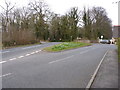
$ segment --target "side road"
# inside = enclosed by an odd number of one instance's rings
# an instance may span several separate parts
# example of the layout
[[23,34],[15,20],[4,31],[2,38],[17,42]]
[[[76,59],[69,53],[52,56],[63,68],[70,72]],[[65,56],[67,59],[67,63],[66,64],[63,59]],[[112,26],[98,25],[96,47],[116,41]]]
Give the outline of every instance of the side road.
[[118,88],[118,61],[117,50],[111,50],[110,52],[109,50],[105,58],[104,57],[104,61],[102,63],[97,75],[96,76],[96,77],[91,87],[92,88]]

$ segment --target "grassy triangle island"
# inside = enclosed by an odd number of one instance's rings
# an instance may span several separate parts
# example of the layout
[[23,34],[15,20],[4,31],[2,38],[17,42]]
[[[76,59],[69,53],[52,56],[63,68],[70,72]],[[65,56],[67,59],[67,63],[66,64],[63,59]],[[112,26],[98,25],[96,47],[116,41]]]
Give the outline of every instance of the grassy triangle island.
[[76,42],[65,42],[52,46],[44,48],[43,51],[56,52],[67,50],[77,48],[86,46],[90,46],[91,44],[90,43]]

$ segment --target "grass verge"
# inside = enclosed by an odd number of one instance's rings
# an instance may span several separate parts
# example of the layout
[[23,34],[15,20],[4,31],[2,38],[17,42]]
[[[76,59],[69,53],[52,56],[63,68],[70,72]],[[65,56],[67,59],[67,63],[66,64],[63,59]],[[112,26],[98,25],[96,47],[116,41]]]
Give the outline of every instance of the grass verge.
[[120,38],[118,38],[118,43],[117,41],[118,49],[118,57],[120,63]]
[[86,43],[78,42],[64,42],[60,44],[59,44],[49,47],[44,48],[43,50],[46,51],[53,52],[57,52],[65,50],[67,50],[75,48],[87,46],[92,45],[90,43]]

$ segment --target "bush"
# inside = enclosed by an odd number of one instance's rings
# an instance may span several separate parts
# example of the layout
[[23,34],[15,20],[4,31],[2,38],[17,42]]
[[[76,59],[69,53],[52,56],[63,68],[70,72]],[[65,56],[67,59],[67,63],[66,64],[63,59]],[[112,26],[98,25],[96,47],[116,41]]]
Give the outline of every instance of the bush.
[[3,47],[7,47],[11,46],[20,45],[33,44],[37,42],[37,41],[34,34],[32,34],[34,33],[28,30],[22,30],[20,31],[13,31],[11,34],[11,36],[9,32],[3,32],[2,37],[2,41]]

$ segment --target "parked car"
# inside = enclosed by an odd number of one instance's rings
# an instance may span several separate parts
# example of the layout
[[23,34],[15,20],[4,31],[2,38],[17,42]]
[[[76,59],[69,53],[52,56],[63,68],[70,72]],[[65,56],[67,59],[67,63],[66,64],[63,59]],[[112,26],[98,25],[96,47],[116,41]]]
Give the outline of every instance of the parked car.
[[106,44],[110,44],[111,43],[110,40],[105,39],[101,39],[103,40],[100,40],[100,43]]

